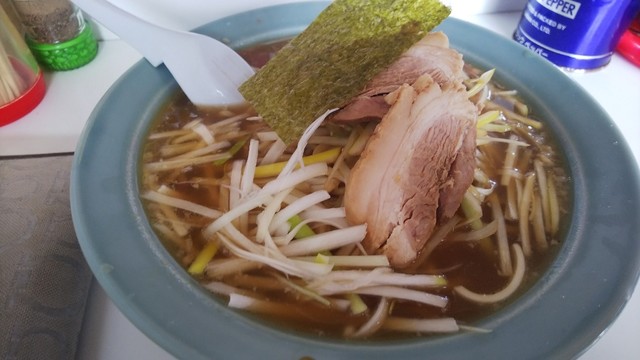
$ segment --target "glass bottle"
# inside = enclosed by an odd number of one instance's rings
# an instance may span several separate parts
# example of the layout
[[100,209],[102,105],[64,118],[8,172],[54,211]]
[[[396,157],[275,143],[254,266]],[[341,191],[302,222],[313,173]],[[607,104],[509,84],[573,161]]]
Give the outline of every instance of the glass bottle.
[[19,31],[11,20],[2,6],[0,6],[0,126],[8,124],[21,118],[35,108],[43,99],[45,92],[45,86],[43,74],[36,60],[24,40],[23,34]]
[[40,63],[46,68],[52,70],[70,70],[83,66],[92,60],[97,55],[97,43],[90,26],[86,23],[80,10],[68,0],[13,0],[18,15],[25,29],[27,43]]

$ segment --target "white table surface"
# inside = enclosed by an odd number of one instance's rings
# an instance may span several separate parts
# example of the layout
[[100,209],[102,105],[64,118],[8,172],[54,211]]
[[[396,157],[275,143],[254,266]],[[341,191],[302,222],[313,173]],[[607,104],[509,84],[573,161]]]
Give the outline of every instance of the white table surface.
[[[68,72],[47,74],[46,78],[48,90],[44,100],[33,112],[16,122],[0,128],[0,156],[63,153],[73,152],[84,124],[95,105],[115,80],[140,58],[139,54],[120,39],[101,41],[99,54],[94,61],[82,68]],[[78,352],[78,359],[104,360],[123,359],[175,359],[150,340],[129,322],[108,298],[98,283],[93,283]],[[626,138],[637,161],[640,159],[640,69],[616,55],[606,68],[586,74],[568,74],[572,79],[587,90],[609,114]],[[580,360],[611,359],[640,359],[640,293],[638,285],[628,304],[618,318],[593,346],[581,356]],[[152,14],[139,11],[139,6],[149,5],[149,1],[130,2],[113,0],[117,3],[142,17],[151,18],[168,26],[187,29],[223,16],[269,3],[282,3],[291,1],[255,1],[217,2],[214,9],[199,0],[189,0],[181,4],[183,13],[192,12],[191,17],[180,13],[162,12],[162,4],[168,1],[157,0],[154,4],[159,10]],[[487,28],[509,38],[519,19],[520,12],[476,15],[453,8],[455,16]],[[110,38],[108,32],[101,32],[101,37]],[[207,11],[201,11],[204,5]]]

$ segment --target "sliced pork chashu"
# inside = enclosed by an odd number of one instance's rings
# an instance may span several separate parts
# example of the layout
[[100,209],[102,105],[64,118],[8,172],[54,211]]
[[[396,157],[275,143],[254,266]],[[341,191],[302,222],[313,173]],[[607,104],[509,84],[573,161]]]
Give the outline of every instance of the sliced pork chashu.
[[413,84],[422,74],[428,74],[441,86],[461,86],[464,78],[462,55],[453,49],[449,48],[449,42],[447,36],[441,32],[434,32],[426,35],[423,39],[412,46],[388,68],[373,78],[358,96],[353,99],[332,117],[332,121],[352,121],[365,120],[371,118],[382,118],[390,107],[384,100],[384,95],[394,91],[404,84]]
[[461,86],[465,76],[463,70],[464,63],[461,54],[455,50],[450,48],[448,38],[443,32],[433,32],[426,35],[423,39],[416,43],[402,55],[387,69],[374,77],[367,85],[361,95],[366,96],[373,96],[392,92],[404,84],[413,84],[422,74],[429,74],[435,82],[442,86]]
[[439,216],[449,216],[457,210],[465,191],[472,182],[474,167],[476,106],[468,100],[466,93],[456,81],[446,82],[441,86],[428,74],[423,74],[412,86],[405,84],[386,97],[391,106],[380,122],[360,158],[352,170],[348,179],[345,196],[346,218],[352,223],[367,223],[367,235],[363,243],[367,253],[382,253],[387,255],[392,266],[401,267],[409,265],[416,257],[433,231]]

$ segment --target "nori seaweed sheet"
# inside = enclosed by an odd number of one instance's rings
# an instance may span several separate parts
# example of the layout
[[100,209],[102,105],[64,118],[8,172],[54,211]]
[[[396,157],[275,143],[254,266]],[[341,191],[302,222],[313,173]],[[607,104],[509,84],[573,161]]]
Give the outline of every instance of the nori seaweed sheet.
[[284,142],[290,144],[299,138],[307,126],[328,109],[342,106],[358,94],[373,77],[386,68],[405,51],[429,32],[450,14],[450,9],[436,0],[335,0],[305,30],[284,47],[259,71],[242,85],[239,90]]

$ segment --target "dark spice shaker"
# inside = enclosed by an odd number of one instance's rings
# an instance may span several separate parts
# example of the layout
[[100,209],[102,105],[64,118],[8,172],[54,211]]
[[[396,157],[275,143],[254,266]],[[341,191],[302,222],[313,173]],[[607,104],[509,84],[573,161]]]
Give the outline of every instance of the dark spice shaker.
[[25,30],[27,43],[38,60],[44,67],[53,70],[70,70],[83,66],[92,60],[97,55],[97,43],[90,26],[86,23],[80,10],[68,0],[13,0],[17,12]]

